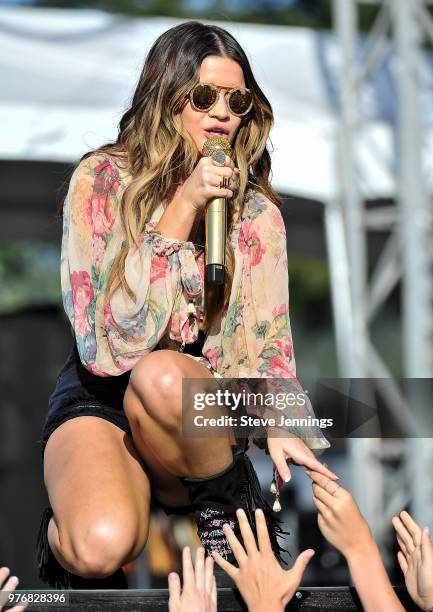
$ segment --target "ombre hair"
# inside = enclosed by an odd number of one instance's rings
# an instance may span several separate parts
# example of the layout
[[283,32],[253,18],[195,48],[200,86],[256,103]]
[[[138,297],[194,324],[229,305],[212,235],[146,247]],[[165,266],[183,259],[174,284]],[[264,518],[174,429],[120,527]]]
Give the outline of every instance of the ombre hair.
[[[280,200],[268,182],[271,166],[267,143],[273,120],[271,105],[255,80],[247,57],[239,44],[232,35],[218,26],[189,21],[171,28],[157,38],[147,56],[130,107],[121,118],[117,140],[86,154],[81,159],[98,152],[126,158],[131,179],[122,195],[119,212],[125,240],[112,265],[107,283],[107,300],[120,286],[132,299],[136,297],[125,280],[125,260],[130,247],[139,245],[139,236],[154,210],[162,201],[165,205],[170,202],[179,186],[190,176],[201,156],[194,142],[183,126],[181,114],[191,89],[198,82],[201,63],[208,56],[229,57],[242,67],[246,87],[252,91],[253,108],[241,121],[233,146],[233,161],[240,171],[238,184],[227,208],[227,230],[229,236],[233,226],[242,214],[246,194],[249,189],[257,190],[280,207]],[[226,280],[224,285],[205,284],[205,327],[209,328],[217,315],[228,306],[234,274],[234,255],[231,243],[227,239],[226,250]]]

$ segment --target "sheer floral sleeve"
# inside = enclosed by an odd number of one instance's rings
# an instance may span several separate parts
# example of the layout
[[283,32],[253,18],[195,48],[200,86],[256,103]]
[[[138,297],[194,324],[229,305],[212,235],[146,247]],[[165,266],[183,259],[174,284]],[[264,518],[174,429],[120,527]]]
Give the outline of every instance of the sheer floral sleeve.
[[[202,308],[202,278],[192,242],[163,237],[155,229],[156,221],[148,221],[139,239],[139,245],[128,250],[125,263],[125,274],[127,282],[136,295],[135,301],[121,289],[117,290],[109,302],[106,298],[107,280],[115,258],[124,243],[119,214],[122,183],[118,173],[109,159],[99,155],[93,155],[81,161],[73,173],[64,206],[61,263],[62,296],[65,310],[72,326],[82,364],[92,373],[102,376],[118,375],[132,368],[140,357],[153,349],[167,330],[173,340],[191,342],[198,336],[197,317]],[[193,312],[186,314],[189,301],[194,305]]]
[[[289,286],[286,237],[284,222],[279,208],[263,196],[257,194],[249,202],[239,233],[238,240],[239,247],[243,254],[243,263],[241,295],[243,325],[238,332],[243,334],[247,357],[243,375],[253,378],[269,378],[269,391],[299,394],[306,401],[297,402],[295,406],[285,408],[281,410],[268,406],[262,414],[275,417],[279,421],[282,413],[289,418],[304,419],[303,423],[310,422],[315,415],[309,399],[297,378],[296,367],[289,313]],[[319,427],[314,425],[304,425],[295,425],[286,427],[288,433],[302,438],[311,449],[319,451],[330,446]]]

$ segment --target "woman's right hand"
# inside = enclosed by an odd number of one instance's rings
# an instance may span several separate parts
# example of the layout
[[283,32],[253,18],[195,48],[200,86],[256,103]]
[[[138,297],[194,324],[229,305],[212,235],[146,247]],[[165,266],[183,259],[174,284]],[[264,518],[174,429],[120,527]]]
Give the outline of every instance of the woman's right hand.
[[402,511],[399,516],[393,516],[392,521],[400,549],[397,556],[402,571],[404,575],[407,589],[411,597],[418,607],[423,610],[427,610],[433,606],[433,543],[429,536],[426,528],[422,529],[414,520],[408,512]]
[[[220,165],[208,156],[202,157],[191,174],[179,189],[178,197],[189,204],[193,208],[195,212],[201,212],[206,206],[210,199],[220,197],[230,199],[233,195],[233,189],[234,189],[239,171],[234,165],[233,161],[226,155],[224,165]],[[225,178],[229,180],[229,187],[220,187],[220,185]]]

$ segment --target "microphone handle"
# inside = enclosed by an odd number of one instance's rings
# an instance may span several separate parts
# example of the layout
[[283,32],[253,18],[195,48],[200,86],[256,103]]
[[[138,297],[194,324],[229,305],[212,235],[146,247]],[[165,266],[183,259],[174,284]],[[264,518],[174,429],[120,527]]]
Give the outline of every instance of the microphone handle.
[[208,283],[223,284],[225,280],[225,265],[227,214],[227,203],[225,198],[215,198],[210,200],[206,208],[205,227],[205,236],[206,240],[205,247],[205,254],[206,276]]

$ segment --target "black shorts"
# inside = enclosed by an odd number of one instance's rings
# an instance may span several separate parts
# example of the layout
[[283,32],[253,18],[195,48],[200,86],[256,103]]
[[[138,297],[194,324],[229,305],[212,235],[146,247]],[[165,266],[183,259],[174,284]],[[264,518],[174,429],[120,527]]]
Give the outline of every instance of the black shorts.
[[[48,401],[48,410],[39,443],[43,460],[45,447],[51,433],[64,422],[75,417],[84,416],[98,416],[111,422],[130,435],[131,431],[128,420],[123,408],[123,399],[129,381],[130,371],[118,376],[101,377],[93,374],[85,368],[81,362],[75,342],[65,363],[59,372],[54,390]],[[204,332],[200,331],[197,341],[192,344],[185,346],[185,353],[199,356],[203,347],[205,336]],[[154,350],[159,349],[158,344]]]

